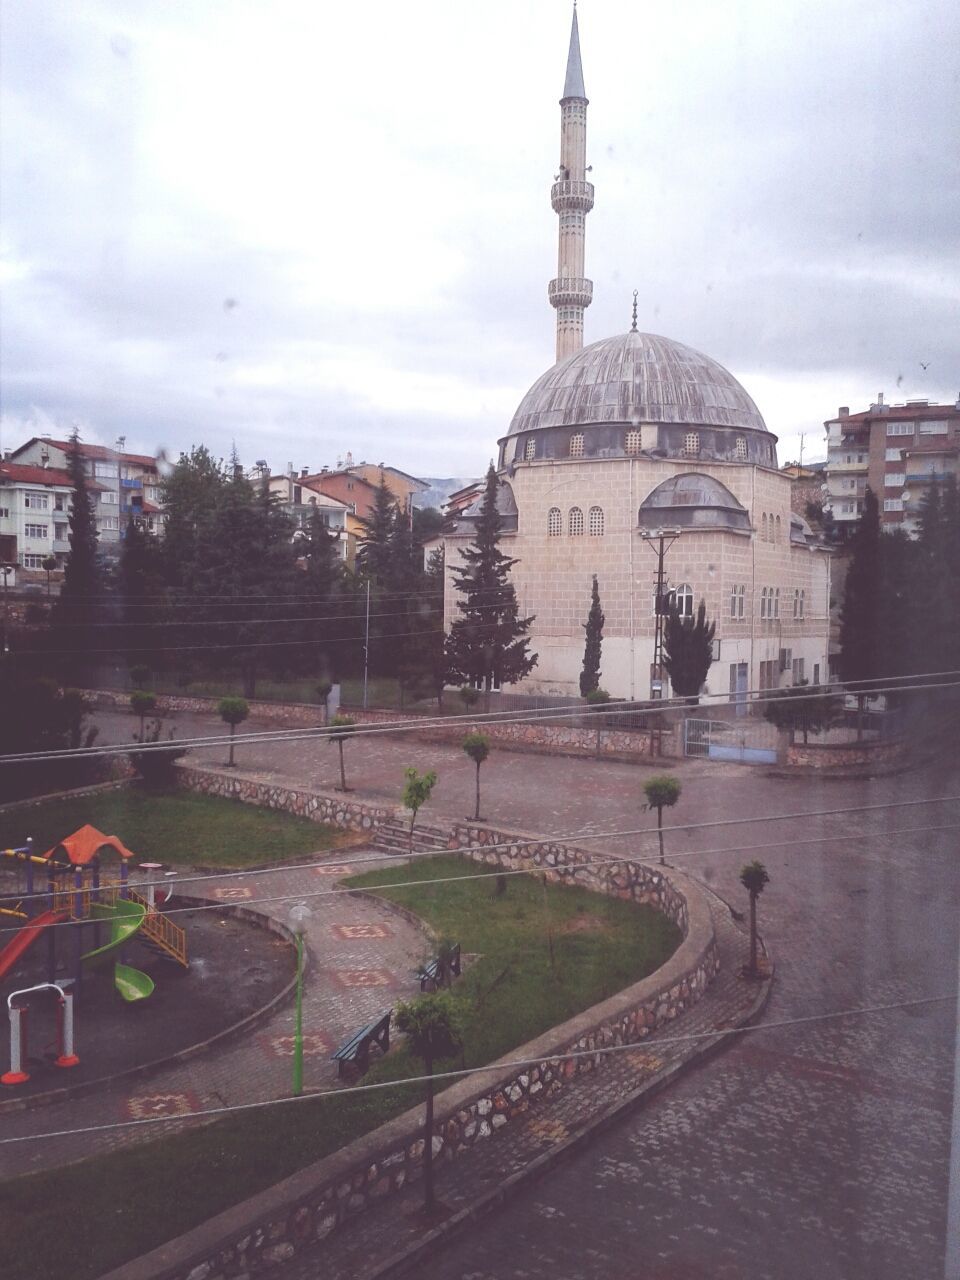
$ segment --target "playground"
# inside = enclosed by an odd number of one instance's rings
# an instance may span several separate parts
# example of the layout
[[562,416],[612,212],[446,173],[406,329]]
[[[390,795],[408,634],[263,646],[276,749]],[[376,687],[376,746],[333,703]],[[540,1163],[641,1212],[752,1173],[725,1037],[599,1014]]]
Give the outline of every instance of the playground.
[[207,1040],[269,1005],[289,985],[296,968],[292,943],[225,908],[183,911],[188,901],[173,897],[170,879],[158,864],[142,861],[118,839],[87,825],[39,853],[31,843],[0,850],[0,1022],[0,1062],[3,1068],[0,1107],[11,1097],[25,1098],[86,1084],[170,1058]]

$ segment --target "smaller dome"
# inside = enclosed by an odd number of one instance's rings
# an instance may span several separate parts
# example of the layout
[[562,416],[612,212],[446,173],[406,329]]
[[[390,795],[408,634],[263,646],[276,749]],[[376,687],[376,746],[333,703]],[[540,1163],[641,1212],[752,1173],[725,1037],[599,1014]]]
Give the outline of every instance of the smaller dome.
[[641,504],[638,515],[638,524],[643,528],[672,526],[684,528],[716,528],[735,529],[749,532],[751,528],[749,513],[723,484],[709,475],[698,473],[680,473],[669,478],[653,489]]
[[[496,505],[502,521],[503,532],[516,532],[518,525],[518,508],[512,487],[506,480],[499,478],[496,493]],[[481,492],[456,518],[455,527],[458,531],[463,523],[473,524],[479,516],[485,495]]]

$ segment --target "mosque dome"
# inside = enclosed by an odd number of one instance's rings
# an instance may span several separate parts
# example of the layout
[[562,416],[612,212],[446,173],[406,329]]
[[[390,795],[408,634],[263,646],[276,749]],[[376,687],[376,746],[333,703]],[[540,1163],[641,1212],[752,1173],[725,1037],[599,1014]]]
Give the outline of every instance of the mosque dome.
[[538,379],[523,398],[513,418],[508,432],[511,436],[543,428],[646,423],[729,428],[770,434],[752,398],[735,378],[715,360],[683,344],[664,337],[632,330],[591,344],[556,364]]
[[686,528],[727,528],[749,532],[751,524],[748,512],[729,490],[718,480],[708,475],[694,472],[686,472],[672,476],[653,489],[640,505],[638,519],[640,527],[650,529],[667,526]]

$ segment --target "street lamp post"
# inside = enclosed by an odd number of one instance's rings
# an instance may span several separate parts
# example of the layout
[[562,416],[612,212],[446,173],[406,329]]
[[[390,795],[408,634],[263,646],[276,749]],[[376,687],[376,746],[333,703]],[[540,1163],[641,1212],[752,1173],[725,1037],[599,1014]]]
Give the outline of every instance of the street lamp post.
[[[666,609],[664,559],[666,552],[680,535],[681,530],[677,528],[663,528],[652,530],[641,530],[641,537],[657,557],[657,571],[655,581],[655,627],[653,665],[651,677],[651,699],[663,697],[663,621]],[[660,712],[654,714],[655,723],[651,725],[650,741],[651,755],[660,754],[662,743],[662,721]]]
[[290,909],[289,915],[296,941],[297,958],[296,1003],[292,1092],[294,1096],[300,1096],[303,1091],[303,1023],[302,1014],[304,951],[304,934],[308,921],[312,915],[310,908],[302,901],[294,904]]

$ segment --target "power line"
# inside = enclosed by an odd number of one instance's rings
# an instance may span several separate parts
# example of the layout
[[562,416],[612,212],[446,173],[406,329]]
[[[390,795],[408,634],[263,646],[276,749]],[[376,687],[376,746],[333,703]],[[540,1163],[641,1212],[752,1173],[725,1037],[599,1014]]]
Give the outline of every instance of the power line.
[[342,1098],[361,1093],[370,1093],[404,1085],[425,1084],[429,1081],[456,1080],[479,1075],[577,1059],[605,1057],[622,1052],[634,1051],[646,1044],[661,1046],[684,1044],[756,1033],[932,1005],[954,1001],[954,995],[937,995],[882,1004],[860,1006],[762,1023],[661,1037],[655,1031],[641,1040],[584,1050],[575,1049],[528,1059],[499,1060],[493,1063],[462,1069],[358,1085],[343,1089],[315,1089],[298,1096],[258,1100],[248,1103],[232,1104],[169,1116],[147,1117],[81,1127],[0,1138],[0,1146],[44,1139],[65,1138],[164,1124],[178,1124],[328,1097]]
[[[424,716],[416,719],[379,723],[355,723],[350,729],[351,738],[395,733],[407,733],[440,728],[455,728],[459,724],[540,723],[586,713],[582,703],[573,703],[545,709],[466,713],[449,716]],[[186,749],[211,749],[231,743],[229,734],[215,734],[153,743],[108,745],[0,755],[0,765],[127,754],[131,751],[162,751],[174,746]],[[335,739],[343,730],[331,725],[280,730],[271,730],[235,735],[233,740],[237,745],[302,740],[313,738]],[[684,697],[656,701],[607,704],[590,710],[588,714],[594,723],[606,717],[630,715],[660,715],[668,710],[688,710]],[[866,696],[934,690],[960,687],[960,680],[930,683],[923,677],[923,682],[915,685],[890,684],[865,690]],[[737,698],[750,696],[750,706],[781,700],[784,691],[747,691],[737,695],[717,695],[717,700],[702,710],[738,705]],[[828,686],[815,686],[812,692],[793,695],[790,702],[822,698]],[[857,695],[835,692],[836,697]],[[425,635],[427,631],[409,634]]]

